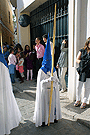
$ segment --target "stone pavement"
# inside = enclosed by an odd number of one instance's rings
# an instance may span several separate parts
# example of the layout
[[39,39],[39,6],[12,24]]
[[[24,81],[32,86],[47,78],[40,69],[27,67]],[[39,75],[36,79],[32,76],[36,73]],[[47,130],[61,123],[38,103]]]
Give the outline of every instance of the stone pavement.
[[90,107],[85,108],[87,109],[82,110],[78,107],[74,107],[73,104],[74,103],[71,103],[67,97],[67,92],[63,93],[60,93],[60,99],[62,115],[62,119],[57,122],[59,123],[50,124],[50,126],[40,127],[36,128],[33,122],[33,117],[35,102],[36,84],[35,80],[31,80],[33,81],[25,81],[25,82],[21,84],[18,81],[13,88],[14,92],[17,102],[18,105],[20,109],[22,115],[22,119],[20,125],[16,128],[12,130],[10,135],[56,135],[54,134],[63,135],[89,135],[90,133]]

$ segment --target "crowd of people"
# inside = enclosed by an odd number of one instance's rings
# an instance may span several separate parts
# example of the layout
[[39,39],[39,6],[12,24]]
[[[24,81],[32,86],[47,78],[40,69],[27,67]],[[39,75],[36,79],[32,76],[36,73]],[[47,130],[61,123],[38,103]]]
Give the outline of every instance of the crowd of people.
[[[1,96],[0,101],[1,103],[0,108],[1,112],[0,123],[0,132],[2,135],[6,134],[10,134],[10,130],[18,126],[22,116],[18,107],[13,93],[11,81],[13,84],[15,81],[15,75],[16,73],[17,77],[20,77],[21,82],[19,83],[23,83],[24,81],[25,74],[24,72],[25,66],[23,65],[26,65],[26,69],[27,73],[26,75],[27,82],[29,79],[29,71],[31,74],[30,80],[32,80],[33,62],[34,58],[33,51],[31,51],[29,45],[27,45],[26,44],[24,52],[22,46],[19,44],[18,44],[14,47],[8,48],[5,44],[3,48],[7,47],[6,52],[5,49],[3,54],[3,49],[1,51],[2,46],[0,46],[0,73],[1,77],[0,90],[0,94]],[[36,126],[36,127],[41,126],[47,125],[48,124],[49,108],[49,103],[48,105],[49,99],[50,89],[48,89],[50,87],[51,81],[53,81],[54,87],[53,86],[54,90],[52,97],[53,95],[53,100],[51,109],[53,110],[51,114],[50,121],[50,123],[57,123],[58,119],[61,119],[61,114],[60,101],[58,85],[58,79],[56,71],[54,67],[53,73],[53,77],[51,77],[51,69],[52,65],[51,58],[51,53],[50,40],[48,35],[47,43],[45,47],[41,44],[40,43],[40,39],[38,38],[37,37],[35,41],[36,43],[35,49],[36,51],[36,56],[37,56],[36,60],[39,66],[39,63],[41,67],[40,68],[37,75],[37,81],[36,100],[35,107],[34,116],[33,120]],[[8,54],[7,59],[6,61],[5,57],[4,53]]]
[[[14,85],[15,81],[15,77],[18,78],[19,78],[21,84],[22,82],[23,84],[25,78],[28,82],[29,78],[32,82],[33,75],[33,71],[35,68],[36,72],[37,70],[36,75],[41,65],[41,61],[42,62],[45,49],[43,45],[41,44],[40,43],[40,38],[38,38],[40,37],[36,38],[35,43],[36,41],[36,45],[34,49],[32,50],[31,50],[29,45],[25,45],[25,46],[24,50],[21,45],[19,43],[14,46],[10,46],[4,43],[3,46],[3,51],[4,57],[8,65],[10,75],[12,84]],[[34,65],[35,67],[33,70]],[[36,65],[37,63],[37,67]]]
[[[38,78],[37,77],[38,72],[42,65],[43,58],[47,41],[48,35],[46,34],[45,33],[42,37],[45,44],[45,45],[42,45],[40,41],[41,41],[39,36],[35,40],[36,45],[33,48],[33,50],[31,50],[29,45],[25,45],[25,49],[23,50],[22,46],[18,43],[18,44],[14,46],[12,45],[9,46],[6,41],[3,45],[3,51],[4,57],[8,65],[10,75],[12,84],[13,83],[15,83],[15,74],[18,79],[19,77],[20,83],[23,83],[25,77],[28,82],[29,78],[31,81],[34,73],[34,78]],[[90,77],[89,72],[89,67],[90,61],[89,63],[90,49],[90,38],[88,38],[85,43],[85,44],[84,48],[80,50],[77,56],[76,61],[79,65],[79,68],[77,68],[77,71],[79,75],[79,79],[78,86],[76,92],[76,101],[74,105],[75,107],[79,106],[81,104],[81,107],[81,108],[85,108],[89,93],[89,89],[87,92],[88,86],[88,81]],[[59,86],[59,90],[61,90],[61,92],[65,92],[67,89],[66,83],[65,76],[68,70],[68,43],[66,39],[65,38],[62,42],[61,47],[61,52],[57,62],[56,66],[58,73],[59,83],[58,81]],[[82,102],[82,105],[80,101],[80,96],[82,91],[82,87],[84,83],[85,85],[85,96]],[[50,40],[51,54],[52,56],[52,53],[53,44]],[[82,70],[84,71],[81,71]]]
[[16,77],[20,79],[21,82],[19,83],[23,83],[24,81],[24,60],[26,57],[23,50],[22,46],[18,43],[18,44],[15,45],[17,46],[11,46],[13,47],[9,46],[7,49],[7,45],[4,44],[3,47],[3,51],[4,57],[7,62],[8,66],[11,79],[12,84],[16,83],[15,82],[15,74],[16,76]]
[[[40,37],[37,37],[35,40],[36,45],[34,46],[33,44],[33,48],[32,51],[29,45],[25,45],[25,46],[24,50],[21,45],[19,43],[15,45],[8,45],[6,41],[6,43],[3,43],[3,51],[4,57],[8,65],[10,75],[12,84],[14,85],[15,81],[15,77],[18,78],[19,78],[20,83],[23,83],[25,78],[28,82],[30,80],[32,81],[33,76],[36,80],[37,79],[37,75],[39,70],[42,65],[43,58],[45,50],[45,49],[47,42],[48,35],[46,34],[45,33],[42,37],[45,44],[43,46],[41,43]],[[52,56],[52,52],[53,44],[50,40],[51,54]],[[65,78],[65,76],[67,69],[67,65],[66,63],[66,68],[65,73],[62,78]],[[66,90],[66,86],[65,83],[66,85],[65,79],[63,79],[64,81],[65,88],[61,88],[65,90]],[[58,68],[58,61],[57,64],[56,68]],[[67,45],[65,45],[65,48],[67,48]],[[66,42],[63,44],[67,44]],[[60,60],[59,64],[61,62]],[[66,51],[65,54],[67,53]],[[55,51],[54,52],[55,54]],[[60,78],[60,75],[59,76]]]

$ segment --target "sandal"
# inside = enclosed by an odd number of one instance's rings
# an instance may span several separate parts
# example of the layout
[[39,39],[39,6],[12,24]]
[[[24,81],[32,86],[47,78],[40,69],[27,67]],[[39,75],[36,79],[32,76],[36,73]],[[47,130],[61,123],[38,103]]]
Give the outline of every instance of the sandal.
[[76,101],[74,104],[75,108],[76,107],[80,106],[80,101]]
[[81,104],[80,108],[83,109],[87,108],[86,107],[86,103],[82,103],[84,104]]

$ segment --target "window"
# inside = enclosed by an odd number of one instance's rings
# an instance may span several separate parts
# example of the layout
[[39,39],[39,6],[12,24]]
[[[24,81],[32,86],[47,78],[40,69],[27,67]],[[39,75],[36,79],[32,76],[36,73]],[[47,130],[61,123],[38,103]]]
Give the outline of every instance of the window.
[[10,23],[10,11],[8,11],[9,17],[9,25]]

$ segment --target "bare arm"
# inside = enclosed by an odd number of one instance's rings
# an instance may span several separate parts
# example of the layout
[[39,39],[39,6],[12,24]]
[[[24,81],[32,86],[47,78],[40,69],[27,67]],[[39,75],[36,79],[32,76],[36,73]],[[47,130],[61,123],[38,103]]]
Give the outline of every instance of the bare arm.
[[81,60],[81,52],[79,50],[78,56],[77,54],[76,62],[79,64]]
[[21,61],[17,64],[19,65],[23,62]]

